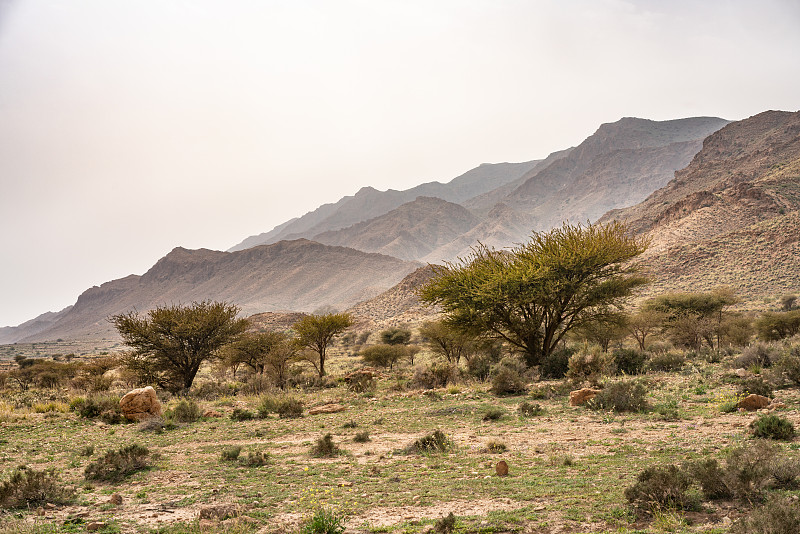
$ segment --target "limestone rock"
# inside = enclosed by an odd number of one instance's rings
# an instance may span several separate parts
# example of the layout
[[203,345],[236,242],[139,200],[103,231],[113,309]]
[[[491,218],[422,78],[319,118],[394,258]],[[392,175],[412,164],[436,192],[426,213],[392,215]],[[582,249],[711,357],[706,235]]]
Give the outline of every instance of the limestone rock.
[[500,460],[496,465],[496,474],[499,476],[507,476],[509,472],[508,464],[504,461]]
[[124,417],[133,421],[140,421],[155,417],[160,417],[162,413],[161,405],[158,399],[155,390],[150,386],[133,390],[124,395],[120,401],[120,409]]
[[770,405],[770,399],[766,397],[760,395],[754,394],[750,394],[739,402],[738,405],[739,408],[749,411],[753,411],[765,408]]
[[330,403],[332,404],[327,404],[310,409],[309,408],[308,415],[325,414],[336,413],[341,412],[346,410],[346,407],[342,405],[334,403]]
[[570,397],[570,406],[577,406],[581,405],[595,397],[600,391],[600,390],[589,388],[583,388],[581,389],[570,392],[569,399]]
[[737,377],[743,378],[749,375],[746,369],[742,368],[737,368],[734,372]]

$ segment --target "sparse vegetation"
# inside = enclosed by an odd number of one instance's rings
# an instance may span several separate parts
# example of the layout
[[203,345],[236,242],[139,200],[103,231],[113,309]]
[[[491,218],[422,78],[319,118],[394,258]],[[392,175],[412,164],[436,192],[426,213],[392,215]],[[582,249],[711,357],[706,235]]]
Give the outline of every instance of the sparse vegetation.
[[331,458],[336,456],[342,452],[340,448],[333,441],[332,435],[329,433],[317,439],[310,451],[311,456],[319,458]]
[[24,466],[20,466],[11,472],[8,478],[0,484],[0,509],[28,508],[48,503],[63,504],[70,502],[74,496],[74,492],[63,485],[53,470],[40,471]]
[[133,444],[121,448],[117,450],[109,450],[102,457],[88,465],[84,471],[84,475],[87,480],[97,480],[102,481],[117,482],[136,472],[150,467],[150,452],[147,448],[137,444]]
[[777,440],[792,440],[796,434],[793,423],[787,419],[773,414],[767,414],[759,417],[749,425],[755,437],[772,439]]

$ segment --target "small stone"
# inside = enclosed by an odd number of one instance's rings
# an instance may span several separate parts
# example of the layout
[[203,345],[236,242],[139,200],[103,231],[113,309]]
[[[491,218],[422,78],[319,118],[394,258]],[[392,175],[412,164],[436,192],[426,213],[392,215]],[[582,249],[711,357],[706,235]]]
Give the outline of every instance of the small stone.
[[100,530],[108,526],[109,525],[105,522],[94,521],[86,524],[86,529],[88,532],[92,532]]
[[498,476],[507,476],[509,472],[508,464],[505,461],[501,460],[496,465],[495,469]]
[[569,393],[570,402],[570,406],[577,406],[581,405],[595,397],[600,391],[600,390],[589,388],[582,388],[582,389],[573,391]]
[[738,408],[743,409],[749,411],[753,411],[765,408],[770,404],[770,399],[766,397],[760,395],[754,394],[750,394],[738,403]]
[[747,370],[743,368],[739,368],[734,371],[737,377],[743,378],[747,376],[748,374]]
[[114,505],[118,506],[122,505],[123,501],[122,497],[119,493],[115,493],[110,497],[109,502]]

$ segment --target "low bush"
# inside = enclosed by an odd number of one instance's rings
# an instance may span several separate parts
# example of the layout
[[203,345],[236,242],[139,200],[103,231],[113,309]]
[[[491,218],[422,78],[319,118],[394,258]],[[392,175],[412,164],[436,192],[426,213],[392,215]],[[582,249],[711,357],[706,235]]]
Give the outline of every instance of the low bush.
[[624,491],[625,498],[638,510],[656,510],[664,508],[675,508],[685,510],[696,510],[699,505],[699,499],[689,491],[692,481],[689,475],[682,469],[674,465],[647,468],[638,475],[635,484]]
[[638,380],[620,380],[620,381],[609,383],[592,399],[586,404],[593,409],[608,410],[612,410],[618,412],[644,412],[648,410],[649,406],[646,399],[647,393],[647,388],[644,383]]
[[761,497],[765,488],[772,482],[772,466],[776,459],[782,457],[783,453],[780,446],[763,439],[757,439],[744,446],[731,450],[726,458],[725,473],[725,481],[733,496],[742,499],[753,500]]
[[82,417],[89,419],[101,418],[105,423],[112,424],[122,422],[122,417],[119,405],[121,397],[109,395],[91,395],[86,397],[76,397],[71,400],[70,405],[70,409]]
[[670,372],[680,370],[685,363],[685,355],[676,351],[668,351],[666,352],[658,352],[651,355],[647,361],[646,368],[651,371],[662,372]]
[[760,416],[750,423],[749,427],[755,437],[779,440],[789,440],[793,439],[796,433],[793,423],[786,418],[773,414],[769,414]]
[[167,412],[167,417],[181,423],[190,423],[198,421],[202,415],[200,405],[195,401],[191,399],[182,399],[173,409]]
[[774,371],[778,382],[782,384],[786,381],[795,386],[800,386],[800,345],[794,345],[787,348],[784,354],[776,362]]
[[345,530],[344,517],[332,510],[324,508],[318,508],[305,524],[301,527],[300,534],[342,534]]
[[329,458],[334,457],[341,453],[341,449],[333,442],[332,435],[329,433],[317,439],[310,451],[311,456],[321,458]]
[[466,363],[466,371],[468,375],[482,382],[484,382],[489,379],[492,367],[497,363],[497,359],[491,354],[485,353],[479,353],[471,356]]
[[587,383],[591,385],[598,385],[603,376],[614,374],[615,372],[613,357],[610,353],[605,353],[597,351],[583,351],[573,354],[569,359],[566,377],[576,384],[582,384]]
[[410,382],[411,386],[418,389],[428,389],[441,388],[458,381],[458,367],[445,361],[438,361],[426,366],[419,366],[415,368],[414,374]]
[[450,512],[448,515],[441,518],[436,521],[434,525],[433,532],[440,534],[452,534],[455,530],[456,521],[453,512]]
[[246,421],[255,419],[256,415],[252,412],[246,409],[240,408],[235,408],[231,414],[230,418],[234,421]]
[[280,418],[295,418],[302,417],[303,413],[303,402],[295,397],[287,396],[278,396],[266,394],[261,397],[259,405],[257,409],[260,417],[265,418],[271,413],[277,413]]
[[755,509],[746,516],[735,522],[730,529],[731,534],[795,534],[800,532],[800,508],[797,503],[783,497],[775,496],[769,500],[762,506]]
[[261,451],[249,451],[246,457],[239,457],[240,464],[241,464],[247,467],[260,467],[268,464],[270,460],[270,457],[268,453]]
[[365,443],[371,441],[369,436],[369,432],[367,430],[356,433],[353,439],[354,442],[359,443]]
[[545,412],[544,408],[538,403],[522,402],[518,407],[518,411],[522,416],[529,417],[540,416]]
[[486,448],[488,452],[497,454],[505,452],[507,449],[507,445],[500,441],[495,440],[491,440],[487,442]]
[[778,359],[780,352],[778,348],[768,343],[761,342],[757,342],[744,348],[740,356],[734,359],[733,364],[733,368],[750,368],[754,366],[768,368]]
[[451,440],[440,430],[437,429],[432,433],[416,440],[406,448],[406,453],[422,453],[445,452],[451,449],[453,445]]
[[679,409],[677,399],[673,398],[669,398],[664,401],[653,406],[653,412],[658,415],[660,419],[667,421],[676,421],[681,418]]
[[569,366],[569,359],[577,350],[571,347],[568,347],[551,352],[542,362],[539,371],[542,378],[551,379],[560,379],[566,377]]
[[9,478],[0,484],[0,509],[7,509],[28,508],[47,503],[58,504],[65,504],[73,500],[75,492],[61,484],[61,483],[53,470],[37,471],[26,466],[20,466],[10,473]]
[[221,460],[229,462],[232,461],[237,461],[240,455],[242,450],[242,446],[230,446],[222,450],[221,455]]
[[527,388],[527,379],[528,369],[524,362],[518,358],[513,356],[506,356],[497,364],[491,369],[491,391],[496,395],[512,395],[524,393]]
[[492,407],[487,410],[482,418],[483,421],[496,421],[500,419],[505,415],[505,411],[501,408],[496,407]]
[[87,480],[96,480],[116,482],[121,480],[131,474],[150,467],[149,449],[137,444],[133,444],[114,451],[114,450],[109,451],[102,457],[96,461],[91,463],[85,468],[84,475]]
[[632,349],[617,349],[612,352],[612,356],[616,367],[617,373],[629,375],[636,375],[641,374],[644,368],[647,357],[645,353],[641,351]]
[[773,397],[773,387],[762,378],[764,377],[756,376],[742,379],[737,386],[737,393],[742,396],[746,396],[750,394],[755,394],[767,397]]

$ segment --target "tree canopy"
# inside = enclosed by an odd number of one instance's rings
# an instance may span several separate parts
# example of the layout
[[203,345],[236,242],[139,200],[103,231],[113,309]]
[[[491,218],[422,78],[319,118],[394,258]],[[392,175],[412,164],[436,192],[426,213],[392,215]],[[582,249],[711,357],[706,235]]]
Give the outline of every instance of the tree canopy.
[[422,300],[443,310],[446,324],[461,330],[488,338],[501,339],[524,355],[528,365],[538,365],[550,354],[569,330],[607,316],[640,286],[648,282],[630,261],[644,251],[648,244],[645,238],[630,235],[624,225],[614,222],[607,225],[565,225],[547,232],[534,232],[529,242],[509,251],[498,251],[479,245],[466,260],[434,267],[435,277],[419,291]]
[[120,334],[124,342],[133,349],[125,358],[126,366],[148,382],[152,382],[173,392],[189,389],[202,363],[217,357],[219,349],[231,342],[246,330],[248,323],[246,319],[237,319],[238,307],[222,302],[202,301],[187,306],[175,305],[157,307],[142,317],[135,311],[113,316],[110,320]]
[[322,315],[309,315],[296,322],[292,327],[296,337],[295,342],[298,347],[308,349],[316,353],[318,362],[311,362],[315,365],[320,377],[325,375],[325,365],[327,349],[334,338],[352,325],[352,318],[347,313],[331,313]]

